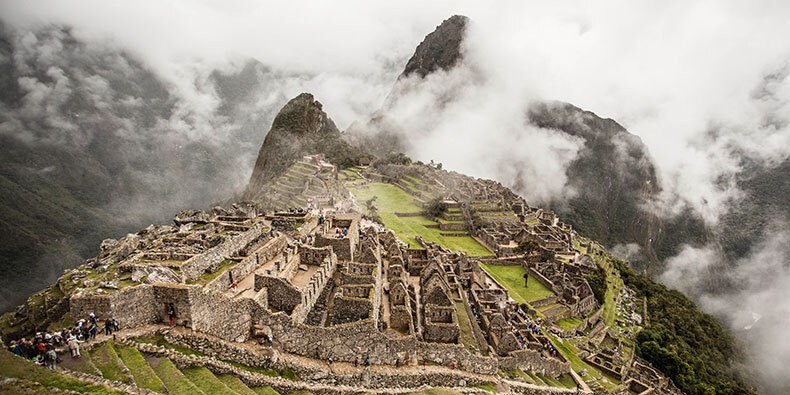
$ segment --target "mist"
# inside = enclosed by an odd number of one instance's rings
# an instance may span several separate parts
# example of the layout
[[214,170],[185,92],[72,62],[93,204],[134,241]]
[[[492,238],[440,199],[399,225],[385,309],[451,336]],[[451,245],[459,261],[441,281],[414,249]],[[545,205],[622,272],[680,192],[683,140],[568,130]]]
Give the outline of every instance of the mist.
[[[230,197],[247,182],[258,148],[276,112],[289,99],[304,91],[313,93],[341,129],[380,109],[415,46],[443,20],[456,13],[471,17],[464,46],[465,62],[451,71],[430,75],[426,81],[399,81],[405,92],[389,109],[409,142],[407,154],[419,160],[442,162],[445,168],[514,185],[533,204],[574,196],[564,173],[582,145],[578,139],[526,124],[525,111],[532,102],[560,100],[615,120],[644,141],[656,166],[663,193],[653,209],[669,215],[689,207],[712,227],[744,196],[736,182],[746,160],[771,169],[790,155],[790,52],[787,2],[716,1],[647,3],[623,1],[548,4],[506,2],[493,6],[471,2],[404,2],[381,4],[359,1],[332,3],[238,1],[228,4],[187,1],[145,3],[94,1],[0,1],[0,18],[15,39],[14,61],[25,75],[17,80],[24,94],[19,110],[2,109],[0,134],[24,143],[89,147],[99,133],[111,132],[137,149],[119,155],[125,164],[119,171],[143,189],[113,197],[106,204],[121,216],[163,221],[175,211]],[[718,246],[688,247],[669,261],[662,281],[691,295],[707,311],[725,319],[735,329],[752,325],[743,334],[767,388],[778,388],[790,341],[781,330],[788,325],[788,242],[787,222],[777,221],[745,258],[727,263]],[[213,74],[237,75],[252,62],[256,63],[254,91],[234,101],[219,89]],[[126,94],[111,83],[114,74],[119,79],[148,75],[165,91],[154,94]],[[81,90],[96,110],[93,121],[68,115],[68,96]],[[64,51],[62,26],[85,47],[75,57]],[[80,73],[80,67],[99,58],[106,58],[107,69]],[[705,289],[716,278],[738,285],[715,293]],[[617,249],[624,255],[639,253],[632,244]],[[49,164],[42,164],[36,171],[58,171]],[[144,159],[160,165],[143,166]],[[158,113],[154,105],[169,109]],[[122,116],[131,112],[145,117]]]

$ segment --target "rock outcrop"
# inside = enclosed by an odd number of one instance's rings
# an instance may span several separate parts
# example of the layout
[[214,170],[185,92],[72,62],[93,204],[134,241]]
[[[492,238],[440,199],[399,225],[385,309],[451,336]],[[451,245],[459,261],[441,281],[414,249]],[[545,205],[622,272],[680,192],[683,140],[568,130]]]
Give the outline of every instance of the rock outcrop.
[[401,78],[416,74],[423,78],[429,74],[439,70],[450,70],[462,59],[462,45],[467,24],[469,20],[467,16],[454,15],[437,27],[435,31],[427,35],[423,41],[416,49],[414,54],[407,63],[402,74]]

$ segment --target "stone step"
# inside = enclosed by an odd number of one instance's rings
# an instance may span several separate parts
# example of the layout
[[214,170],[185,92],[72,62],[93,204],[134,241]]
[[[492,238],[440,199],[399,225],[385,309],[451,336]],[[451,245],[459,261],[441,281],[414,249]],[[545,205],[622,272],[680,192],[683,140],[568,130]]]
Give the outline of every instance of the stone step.
[[243,382],[236,376],[229,374],[224,374],[216,377],[231,389],[242,395],[256,395],[256,392],[251,389]]
[[195,394],[199,395],[206,394],[187,378],[172,362],[169,358],[162,358],[156,363],[154,362],[150,363],[153,369],[165,385],[168,394],[183,395],[188,395]]
[[182,370],[182,372],[188,379],[205,393],[208,394],[226,394],[239,395],[238,393],[230,388],[217,378],[210,370],[202,366],[200,367],[194,367]]
[[118,344],[114,346],[119,356],[132,375],[137,386],[143,388],[162,393],[166,391],[163,383],[156,373],[148,363],[143,355],[135,348]]
[[91,360],[95,366],[99,369],[103,378],[128,384],[133,384],[132,376],[129,371],[117,354],[113,346],[113,342],[109,340],[100,345],[92,351],[92,355]]

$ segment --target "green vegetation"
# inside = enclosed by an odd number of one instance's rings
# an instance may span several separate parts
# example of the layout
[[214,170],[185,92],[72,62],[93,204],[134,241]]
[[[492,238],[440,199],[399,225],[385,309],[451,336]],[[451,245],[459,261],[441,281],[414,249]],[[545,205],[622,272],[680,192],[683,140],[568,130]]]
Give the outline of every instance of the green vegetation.
[[421,215],[412,217],[399,217],[394,213],[422,213],[422,209],[413,202],[413,197],[397,186],[385,183],[370,183],[360,187],[349,187],[355,196],[356,202],[365,202],[375,197],[375,204],[378,209],[378,214],[385,226],[393,230],[400,239],[408,243],[411,248],[422,248],[416,240],[416,236],[420,236],[429,242],[435,242],[447,248],[474,256],[492,256],[491,252],[470,236],[442,236],[444,232],[437,228],[428,228],[424,225],[437,225],[437,223]]
[[498,392],[495,384],[491,383],[485,383],[481,384],[478,384],[470,386],[473,388],[477,388],[481,389],[485,391],[494,393]]
[[505,266],[482,264],[481,262],[481,267],[497,281],[505,287],[512,298],[519,303],[527,303],[545,298],[554,295],[554,293],[533,277],[529,275],[528,286],[524,287],[524,276],[526,272],[523,267],[519,265]]
[[209,370],[205,367],[194,367],[182,370],[183,374],[197,387],[207,394],[232,394],[236,395],[237,393],[229,388],[221,381]]
[[460,329],[459,342],[465,346],[465,348],[471,352],[480,351],[487,355],[487,345],[483,344],[484,345],[479,344],[476,332],[478,330],[476,323],[472,322],[471,317],[467,314],[466,305],[462,302],[456,302],[455,305]]
[[256,393],[252,390],[236,376],[229,374],[223,374],[216,377],[231,389],[242,395],[256,395]]
[[258,395],[281,395],[275,390],[269,386],[265,387],[255,387],[251,389]]
[[597,266],[595,272],[585,277],[592,290],[594,296],[597,302],[602,306],[605,302],[605,297],[607,289],[607,275],[606,270],[599,266]]
[[564,357],[570,361],[572,369],[577,373],[586,369],[587,373],[583,378],[584,381],[588,383],[596,382],[608,389],[615,389],[617,382],[617,380],[606,375],[598,369],[588,364],[578,357],[577,353],[579,352],[574,346],[569,343],[555,337],[549,333],[546,333],[556,348]]
[[574,317],[569,317],[557,321],[556,324],[562,328],[566,330],[571,330],[575,328],[580,325],[582,321],[580,318]]
[[92,361],[101,372],[103,377],[107,379],[122,382],[127,384],[131,384],[131,378],[125,369],[113,346],[112,340],[108,340],[102,344],[99,348],[92,352]]
[[[104,386],[91,383],[67,376],[34,364],[26,359],[18,357],[7,351],[0,351],[0,377],[6,377],[27,380],[25,383],[33,389],[43,387],[49,389],[57,389],[82,393],[105,395],[114,394],[123,394],[124,392],[115,390]],[[21,393],[39,393],[42,391],[20,392]],[[18,386],[12,385],[12,390],[19,390]],[[6,393],[5,388],[0,387],[0,392]]]
[[637,274],[622,261],[614,260],[613,265],[619,272],[625,284],[636,291],[639,298],[647,298],[647,307],[649,318],[647,325],[636,337],[637,353],[670,377],[677,386],[686,393],[694,395],[714,393],[719,394],[752,394],[756,392],[744,384],[730,367],[729,363],[735,356],[737,351],[734,339],[728,331],[713,317],[700,311],[686,296],[675,290],[670,290],[644,276]]
[[115,348],[124,364],[129,370],[134,378],[135,382],[138,387],[149,389],[158,392],[165,392],[165,387],[161,380],[154,371],[148,364],[142,354],[135,348],[119,345]]
[[222,274],[230,268],[236,265],[238,262],[230,259],[226,259],[221,261],[219,267],[215,271],[211,272],[205,272],[201,274],[202,275],[191,283],[203,285],[207,284]]
[[443,198],[437,197],[428,202],[423,212],[428,218],[435,219],[439,217],[443,214],[448,210],[448,204],[444,202]]
[[187,378],[183,374],[168,358],[163,358],[156,366],[152,366],[157,375],[162,381],[166,387],[169,394],[182,395],[203,394],[203,392],[198,388]]

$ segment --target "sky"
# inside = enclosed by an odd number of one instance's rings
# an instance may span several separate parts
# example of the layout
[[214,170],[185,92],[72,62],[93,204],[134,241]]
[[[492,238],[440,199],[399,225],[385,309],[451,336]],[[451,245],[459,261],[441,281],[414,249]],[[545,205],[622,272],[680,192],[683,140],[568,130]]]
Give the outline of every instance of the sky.
[[[214,114],[218,103],[215,92],[201,82],[214,70],[237,71],[251,57],[284,76],[267,88],[272,92],[261,92],[261,106],[282,106],[281,100],[311,91],[342,130],[355,121],[365,120],[382,104],[416,45],[443,20],[456,13],[472,18],[464,48],[466,63],[451,72],[437,74],[397,112],[408,122],[414,144],[408,153],[416,159],[442,162],[445,168],[508,182],[514,170],[497,167],[491,155],[505,155],[520,165],[531,188],[524,194],[533,201],[544,201],[565,191],[564,170],[581,145],[579,141],[541,129],[525,127],[522,114],[526,105],[537,100],[562,100],[620,123],[644,141],[654,161],[664,193],[656,208],[670,213],[689,205],[712,227],[729,208],[731,200],[742,196],[733,181],[742,164],[737,153],[768,167],[783,161],[790,155],[790,64],[790,23],[790,2],[698,1],[497,2],[495,8],[488,3],[467,1],[331,2],[216,1],[0,1],[1,20],[12,28],[31,31],[52,24],[71,26],[76,37],[94,46],[121,50],[138,59],[169,85],[186,113]],[[706,308],[734,326],[747,326],[754,315],[773,315],[790,310],[790,301],[766,309],[765,300],[788,300],[786,290],[790,285],[787,222],[781,217],[746,259],[736,263],[730,275],[735,282],[750,279],[744,291],[723,297],[694,293],[704,279],[691,274],[720,260],[715,246],[689,247],[669,262],[663,281],[692,295]],[[789,324],[790,317],[764,330],[763,335],[775,341],[785,359],[763,361],[767,378],[780,378],[776,366],[787,366],[790,342],[776,329]],[[457,90],[459,99],[443,107],[435,102],[448,88]]]

